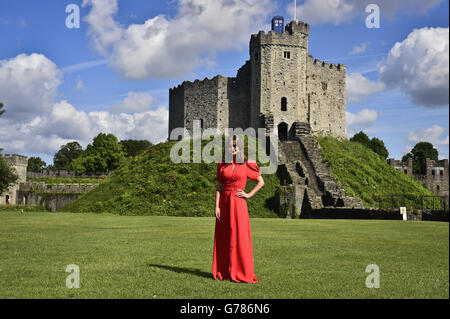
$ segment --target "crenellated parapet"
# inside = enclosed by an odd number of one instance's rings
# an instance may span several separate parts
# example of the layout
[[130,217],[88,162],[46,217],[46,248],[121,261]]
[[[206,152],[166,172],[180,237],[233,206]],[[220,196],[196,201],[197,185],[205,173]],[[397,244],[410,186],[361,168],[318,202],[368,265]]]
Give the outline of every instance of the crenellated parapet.
[[320,68],[334,70],[341,72],[345,75],[346,71],[346,65],[342,64],[341,63],[337,64],[330,63],[326,61],[322,61],[319,59],[314,58],[312,55],[308,55],[307,60],[307,64],[316,68]]
[[28,158],[25,156],[14,154],[5,154],[4,157],[7,161],[9,163],[12,165],[28,166]]
[[295,34],[302,34],[308,36],[309,36],[310,28],[309,24],[306,23],[301,21],[292,21],[286,25],[285,29],[288,33],[292,35]]
[[19,184],[19,191],[23,193],[32,192],[32,193],[63,194],[81,194],[89,192],[97,186],[96,184],[59,184],[49,185],[43,182],[27,182]]

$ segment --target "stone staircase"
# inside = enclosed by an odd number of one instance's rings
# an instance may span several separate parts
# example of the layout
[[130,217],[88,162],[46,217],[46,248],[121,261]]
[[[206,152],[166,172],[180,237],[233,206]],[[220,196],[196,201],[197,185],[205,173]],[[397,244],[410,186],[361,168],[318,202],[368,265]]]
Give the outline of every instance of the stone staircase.
[[334,180],[328,167],[322,161],[322,155],[320,147],[316,139],[309,135],[298,136],[296,141],[279,141],[279,165],[280,163],[279,175],[283,182],[282,183],[291,185],[294,193],[289,196],[295,200],[295,205],[290,205],[296,209],[287,213],[287,218],[291,218],[295,215],[299,216],[309,209],[319,209],[325,207],[343,207],[362,208],[362,203],[359,199],[346,196],[346,192],[338,182]]

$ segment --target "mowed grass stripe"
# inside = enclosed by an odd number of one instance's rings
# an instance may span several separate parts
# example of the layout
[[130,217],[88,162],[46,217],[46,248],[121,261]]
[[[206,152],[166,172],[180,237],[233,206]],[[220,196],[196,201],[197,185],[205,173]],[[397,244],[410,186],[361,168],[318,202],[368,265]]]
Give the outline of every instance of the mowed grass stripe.
[[[1,212],[0,217],[0,298],[7,298],[392,298],[449,298],[449,244],[448,223],[368,220],[317,220],[251,219],[255,269],[260,283],[253,285],[212,280],[211,268],[215,219],[206,217],[122,216],[102,214],[36,213]],[[69,263],[80,266],[81,289],[66,289],[66,267]],[[378,264],[381,273],[379,289],[368,289],[365,285],[368,264]]]

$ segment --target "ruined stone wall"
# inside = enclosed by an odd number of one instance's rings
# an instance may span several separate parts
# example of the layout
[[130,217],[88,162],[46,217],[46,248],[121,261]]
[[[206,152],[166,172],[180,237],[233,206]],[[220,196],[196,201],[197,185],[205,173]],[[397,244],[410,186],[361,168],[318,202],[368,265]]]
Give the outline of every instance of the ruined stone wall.
[[169,134],[174,128],[181,127],[186,127],[190,134],[193,135],[193,120],[203,120],[203,129],[213,128],[221,132],[228,128],[241,128],[245,129],[249,126],[250,108],[250,64],[247,62],[239,71],[236,78],[229,78],[222,76],[217,76],[212,79],[206,79],[202,81],[197,80],[193,83],[188,81],[170,91],[170,98]]
[[410,157],[407,162],[399,161],[401,160],[396,160],[392,158],[391,158],[389,159],[388,160],[388,164],[392,167],[408,175],[413,177],[414,173],[413,172],[413,161]]
[[311,127],[311,131],[313,135],[328,135],[340,138],[346,138],[346,67],[341,64],[336,65],[323,62],[308,55],[307,62],[307,75],[306,79],[309,120]]
[[[227,124],[228,101],[224,99],[219,102],[219,94],[222,98],[222,93],[226,92],[227,84],[227,78],[221,76],[217,76],[212,79],[205,78],[203,81],[197,80],[193,82],[186,81],[178,87],[171,90],[171,99],[169,103],[169,131],[176,127],[185,127],[192,136],[193,132],[193,121],[198,120],[203,122],[203,129],[210,128],[216,128]],[[218,122],[219,114],[223,115]]]
[[228,78],[228,82],[227,93],[229,104],[228,123],[230,128],[240,128],[245,129],[249,127],[250,123],[251,89],[251,68],[250,61],[247,61],[245,65],[239,69],[236,78]]
[[29,178],[41,178],[62,177],[87,177],[85,178],[92,177],[107,176],[111,175],[111,172],[89,172],[79,173],[75,171],[60,170],[52,171],[46,170],[44,170],[40,172],[32,172],[28,171],[26,174],[28,179]]
[[426,174],[413,174],[413,161],[410,157],[407,162],[397,160],[390,158],[392,159],[388,159],[388,164],[392,167],[402,172],[415,178],[419,182],[424,185],[436,195],[449,197],[449,180],[448,163],[448,159],[437,161],[426,159],[425,162],[426,170]]
[[449,187],[448,183],[449,179],[448,164],[448,159],[438,161],[434,161],[426,158],[426,166],[425,185],[438,196],[449,196]]
[[176,128],[184,128],[185,107],[184,102],[184,84],[183,84],[169,90],[169,130],[168,135],[170,139],[170,133]]
[[90,191],[97,186],[94,184],[66,184],[48,185],[42,182],[29,182],[27,183],[21,183],[17,190],[17,204],[22,205],[42,205],[54,212],[62,208],[68,204],[78,199],[82,195]]

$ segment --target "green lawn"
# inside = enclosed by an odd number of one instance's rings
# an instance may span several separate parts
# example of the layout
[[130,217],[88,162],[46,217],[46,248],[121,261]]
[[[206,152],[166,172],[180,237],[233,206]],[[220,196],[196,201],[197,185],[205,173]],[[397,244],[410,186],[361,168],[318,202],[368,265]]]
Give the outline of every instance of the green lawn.
[[[0,298],[257,298],[449,298],[449,223],[430,222],[349,220],[313,220],[251,219],[255,265],[255,271],[261,283],[252,285],[212,280],[211,269],[214,227],[214,218],[200,217],[122,216],[103,214],[37,213],[0,212]],[[69,263],[80,266],[81,287],[77,289],[66,289],[66,267]],[[365,288],[366,267],[370,264],[377,264],[380,269],[380,289]]]

